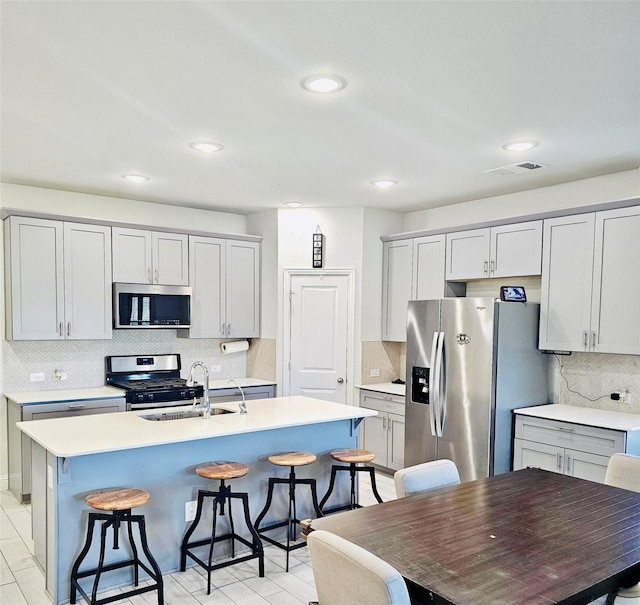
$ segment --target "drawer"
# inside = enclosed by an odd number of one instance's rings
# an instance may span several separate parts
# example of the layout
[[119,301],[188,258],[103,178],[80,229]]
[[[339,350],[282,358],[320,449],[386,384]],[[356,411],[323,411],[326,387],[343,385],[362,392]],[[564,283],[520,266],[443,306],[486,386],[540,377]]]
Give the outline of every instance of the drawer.
[[606,456],[610,456],[614,453],[625,451],[625,432],[546,419],[528,417],[523,415],[517,415],[515,437],[534,442]]
[[372,395],[368,393],[362,392],[360,400],[360,406],[384,412],[387,412],[404,416],[405,414],[404,403],[404,399],[400,396],[381,394]]

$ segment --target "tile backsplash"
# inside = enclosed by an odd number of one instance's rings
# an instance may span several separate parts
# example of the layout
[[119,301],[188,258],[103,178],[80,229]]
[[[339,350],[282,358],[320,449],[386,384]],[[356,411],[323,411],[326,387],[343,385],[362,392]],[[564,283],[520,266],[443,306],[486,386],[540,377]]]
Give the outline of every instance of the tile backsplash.
[[[111,355],[127,355],[181,353],[182,374],[185,378],[193,361],[200,360],[209,365],[221,365],[221,373],[211,373],[212,380],[247,376],[247,352],[222,355],[220,348],[220,340],[178,338],[176,330],[114,330],[112,340],[72,341],[3,341],[4,377],[4,391],[8,393],[26,391],[83,388],[104,385],[104,357]],[[30,382],[30,373],[45,373],[45,382]],[[57,381],[54,377],[55,370],[67,373],[67,380]],[[270,379],[256,374],[254,377]],[[269,365],[265,359],[261,365]]]
[[[406,351],[406,347],[405,343],[382,341],[363,341],[361,352],[361,384],[370,384],[390,382],[401,377],[404,381]],[[379,376],[371,377],[371,370],[379,370]]]

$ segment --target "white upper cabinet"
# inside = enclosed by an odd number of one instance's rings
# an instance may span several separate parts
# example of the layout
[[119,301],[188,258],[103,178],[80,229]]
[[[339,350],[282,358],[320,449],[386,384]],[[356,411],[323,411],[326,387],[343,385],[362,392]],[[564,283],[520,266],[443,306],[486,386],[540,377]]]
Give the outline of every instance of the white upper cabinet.
[[540,349],[613,353],[640,354],[640,207],[635,207],[545,220],[542,291],[540,327]]
[[148,283],[170,285],[189,285],[188,260],[188,236],[183,234],[147,231],[145,230],[113,227],[112,231],[113,243],[113,281],[127,283]]
[[383,246],[383,267],[382,340],[406,342],[407,305],[409,300],[442,298],[445,293],[444,267],[445,253],[445,235],[439,235],[385,242]]
[[447,234],[447,246],[446,279],[452,281],[461,281],[479,279],[537,275],[541,274],[542,221],[532,221],[489,228],[470,230]]
[[110,339],[112,334],[111,263],[111,228],[101,226],[12,216],[5,220],[5,242],[8,270],[5,278],[7,285],[7,338],[17,340]]
[[258,337],[260,333],[259,319],[260,287],[260,243],[196,236],[189,236],[189,256],[191,283],[193,289],[192,304],[192,326],[188,332],[190,338],[217,338]]

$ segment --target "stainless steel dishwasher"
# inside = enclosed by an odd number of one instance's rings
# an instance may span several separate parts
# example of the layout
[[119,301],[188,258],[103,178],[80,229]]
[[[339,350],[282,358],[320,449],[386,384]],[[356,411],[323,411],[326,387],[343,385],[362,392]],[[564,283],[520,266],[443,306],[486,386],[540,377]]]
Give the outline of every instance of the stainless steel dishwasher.
[[19,502],[29,502],[31,493],[31,439],[27,437],[15,426],[17,422],[86,415],[100,414],[118,412],[124,412],[126,408],[124,396],[113,398],[90,399],[29,404],[20,404],[8,398],[8,413],[9,487]]

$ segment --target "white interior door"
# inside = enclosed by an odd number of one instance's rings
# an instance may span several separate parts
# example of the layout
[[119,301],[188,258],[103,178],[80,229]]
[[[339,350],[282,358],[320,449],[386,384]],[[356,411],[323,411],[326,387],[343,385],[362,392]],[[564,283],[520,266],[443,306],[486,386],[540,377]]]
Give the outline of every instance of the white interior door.
[[350,272],[323,273],[290,273],[285,294],[289,301],[289,311],[287,315],[289,326],[288,357],[285,361],[289,371],[290,395],[303,395],[347,404],[349,362],[352,324],[351,317],[352,296],[351,291],[352,281]]

